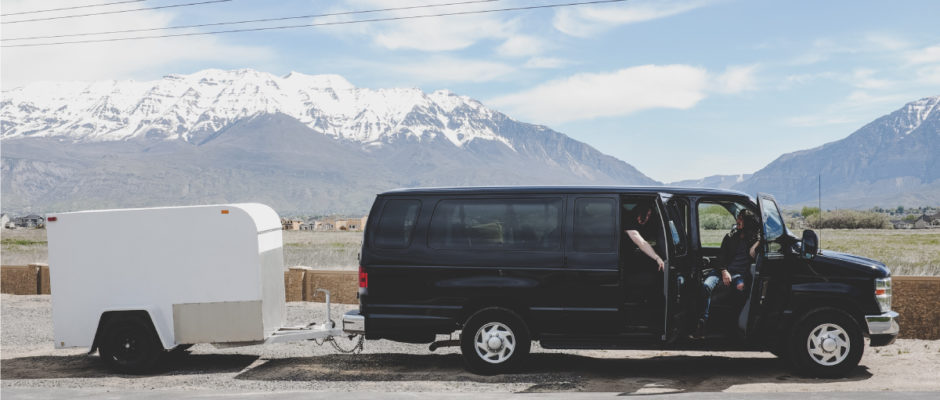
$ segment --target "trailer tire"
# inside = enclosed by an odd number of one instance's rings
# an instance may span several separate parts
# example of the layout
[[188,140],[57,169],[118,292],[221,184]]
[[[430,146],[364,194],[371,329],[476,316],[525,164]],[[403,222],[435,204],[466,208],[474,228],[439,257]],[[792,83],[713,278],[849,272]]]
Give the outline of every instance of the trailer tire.
[[103,336],[99,346],[99,355],[108,367],[117,372],[129,374],[142,374],[152,371],[164,352],[150,321],[136,314],[120,314],[111,317],[104,326]]
[[464,325],[461,334],[461,348],[466,367],[472,372],[483,375],[489,375],[503,373],[512,371],[522,363],[528,354],[531,346],[529,330],[525,323],[516,313],[504,308],[488,308],[479,311],[471,316]]

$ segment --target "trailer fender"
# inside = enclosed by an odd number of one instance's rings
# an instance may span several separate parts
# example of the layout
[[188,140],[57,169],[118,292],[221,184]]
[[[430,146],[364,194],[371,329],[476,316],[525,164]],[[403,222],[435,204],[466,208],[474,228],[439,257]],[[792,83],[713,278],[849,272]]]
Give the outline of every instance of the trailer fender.
[[163,348],[167,350],[174,348],[176,345],[172,327],[165,318],[161,318],[161,314],[158,307],[151,306],[145,307],[131,307],[113,308],[102,310],[99,314],[99,318],[93,342],[91,347],[89,353],[95,352],[98,348],[99,339],[103,334],[103,329],[109,319],[126,314],[136,314],[144,318],[150,322],[160,341]]

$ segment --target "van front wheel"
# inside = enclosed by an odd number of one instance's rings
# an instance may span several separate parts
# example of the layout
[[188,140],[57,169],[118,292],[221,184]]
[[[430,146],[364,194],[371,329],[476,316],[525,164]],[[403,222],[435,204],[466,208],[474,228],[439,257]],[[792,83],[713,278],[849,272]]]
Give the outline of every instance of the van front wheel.
[[813,313],[804,318],[796,327],[792,335],[789,348],[791,361],[799,372],[811,376],[829,378],[842,377],[846,375],[857,366],[862,356],[864,345],[863,335],[856,321],[849,315],[841,311],[833,309],[825,309]]
[[507,372],[516,368],[529,353],[531,343],[528,328],[522,319],[512,311],[501,308],[487,308],[476,313],[467,320],[461,332],[461,348],[464,360],[469,370],[475,373],[487,375]]

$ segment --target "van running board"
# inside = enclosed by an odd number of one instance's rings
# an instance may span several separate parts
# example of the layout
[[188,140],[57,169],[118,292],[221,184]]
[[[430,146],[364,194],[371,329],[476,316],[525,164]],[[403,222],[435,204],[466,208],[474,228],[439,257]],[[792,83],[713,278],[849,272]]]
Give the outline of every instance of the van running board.
[[429,351],[434,351],[439,348],[444,347],[451,347],[460,346],[460,340],[456,339],[451,339],[447,340],[443,340],[434,342],[429,345]]

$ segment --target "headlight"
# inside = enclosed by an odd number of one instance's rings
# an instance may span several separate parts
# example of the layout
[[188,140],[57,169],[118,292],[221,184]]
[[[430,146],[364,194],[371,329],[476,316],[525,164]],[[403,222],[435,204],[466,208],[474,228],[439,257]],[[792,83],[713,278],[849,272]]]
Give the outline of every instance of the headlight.
[[881,312],[884,313],[891,310],[892,289],[891,288],[891,277],[886,278],[875,278],[875,296],[880,308]]

